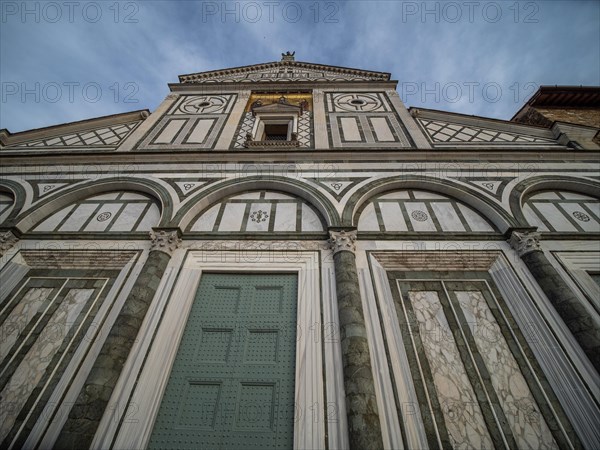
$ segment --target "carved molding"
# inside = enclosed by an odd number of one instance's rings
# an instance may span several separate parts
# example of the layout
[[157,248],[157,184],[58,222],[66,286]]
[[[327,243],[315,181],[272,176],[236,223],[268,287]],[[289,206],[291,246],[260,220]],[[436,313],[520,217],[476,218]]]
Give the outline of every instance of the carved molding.
[[341,251],[349,251],[355,254],[356,248],[355,242],[357,238],[357,230],[349,231],[341,230],[343,231],[329,231],[330,235],[329,242],[334,255]]
[[517,231],[513,231],[510,237],[509,242],[511,246],[517,253],[521,257],[531,252],[536,251],[542,251],[539,240],[540,242],[541,233],[536,231],[525,231],[521,232]]
[[181,233],[178,229],[154,229],[149,233],[152,241],[150,251],[161,251],[171,256],[176,249],[180,246],[182,241],[180,237]]
[[18,238],[11,230],[0,233],[0,256],[1,256],[18,242]]

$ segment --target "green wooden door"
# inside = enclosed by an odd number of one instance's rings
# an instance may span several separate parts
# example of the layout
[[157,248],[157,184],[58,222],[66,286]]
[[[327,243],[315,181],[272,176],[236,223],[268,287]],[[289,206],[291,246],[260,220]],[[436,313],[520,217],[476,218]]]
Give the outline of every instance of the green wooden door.
[[203,274],[162,401],[148,448],[235,449],[287,449],[293,446],[295,359],[296,339],[297,279],[295,274]]

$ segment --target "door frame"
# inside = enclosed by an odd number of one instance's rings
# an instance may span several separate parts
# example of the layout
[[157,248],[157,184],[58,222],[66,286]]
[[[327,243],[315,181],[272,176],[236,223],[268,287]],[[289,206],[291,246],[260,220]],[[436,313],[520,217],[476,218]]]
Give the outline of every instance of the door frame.
[[[172,289],[162,291],[166,301],[163,316],[153,337],[150,328],[147,335],[139,335],[140,340],[152,339],[152,344],[147,354],[147,358],[129,402],[124,417],[130,417],[135,420],[124,420],[113,444],[112,448],[146,448],[149,441],[169,377],[203,272],[218,273],[296,273],[298,277],[297,317],[298,331],[296,351],[295,388],[296,418],[294,424],[294,448],[325,448],[326,434],[325,417],[327,413],[324,383],[323,345],[320,339],[312,338],[311,324],[322,324],[322,304],[329,305],[336,294],[329,289],[321,289],[321,256],[319,251],[270,251],[266,252],[218,251],[189,250],[183,259],[183,263]],[[337,428],[345,426],[345,422],[337,421]],[[328,423],[329,432],[334,424]],[[334,434],[344,433],[341,429]],[[346,409],[340,409],[340,416]],[[315,409],[319,415],[315,418]]]

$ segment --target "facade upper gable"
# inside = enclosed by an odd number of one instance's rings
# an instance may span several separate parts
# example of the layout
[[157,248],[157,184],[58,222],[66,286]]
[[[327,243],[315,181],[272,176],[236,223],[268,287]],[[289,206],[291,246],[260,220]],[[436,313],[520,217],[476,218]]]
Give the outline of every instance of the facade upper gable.
[[358,69],[333,66],[287,60],[261,64],[183,75],[178,76],[180,83],[245,83],[268,82],[300,82],[304,81],[311,82],[334,81],[390,81],[390,73],[369,71]]

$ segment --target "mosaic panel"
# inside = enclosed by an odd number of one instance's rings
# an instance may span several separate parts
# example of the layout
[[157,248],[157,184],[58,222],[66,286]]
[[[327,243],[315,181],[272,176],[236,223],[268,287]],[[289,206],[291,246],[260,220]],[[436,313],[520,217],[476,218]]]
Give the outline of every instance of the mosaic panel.
[[539,231],[550,232],[587,232],[600,233],[600,199],[576,193],[560,191],[548,191],[534,194],[528,198],[523,206],[523,212],[530,225],[537,226]]

